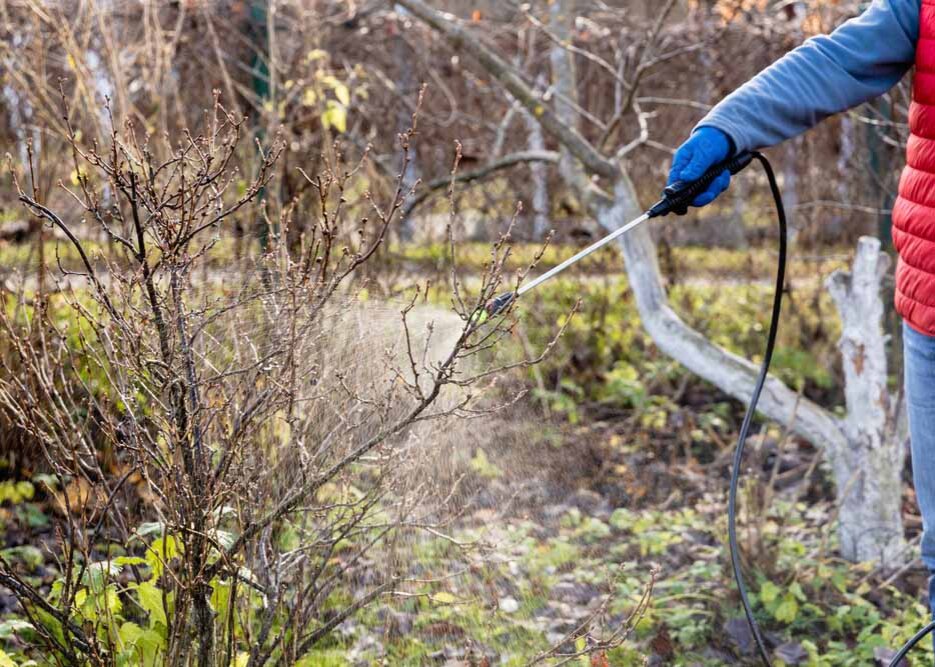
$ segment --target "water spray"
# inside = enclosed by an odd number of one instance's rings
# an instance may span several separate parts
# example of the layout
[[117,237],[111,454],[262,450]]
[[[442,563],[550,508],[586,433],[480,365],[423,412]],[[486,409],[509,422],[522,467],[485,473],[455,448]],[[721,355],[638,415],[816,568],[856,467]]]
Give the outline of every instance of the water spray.
[[[781,193],[773,170],[767,158],[760,152],[750,151],[741,153],[713,166],[695,181],[677,181],[667,186],[658,202],[639,216],[514,291],[506,292],[490,300],[479,313],[479,323],[503,312],[520,297],[648,220],[673,213],[685,215],[692,201],[726,170],[734,176],[756,160],[760,163],[767,178],[775,206],[779,230],[779,250],[770,324],[763,358],[746,412],[739,433],[732,461],[728,501],[728,538],[733,574],[746,618],[763,665],[773,667],[766,645],[752,609],[744,582],[736,529],[737,494],[745,444],[769,370],[778,331],[787,256],[787,226]],[[905,655],[927,635],[935,630],[935,620],[917,632],[894,656],[888,667],[898,667]]]

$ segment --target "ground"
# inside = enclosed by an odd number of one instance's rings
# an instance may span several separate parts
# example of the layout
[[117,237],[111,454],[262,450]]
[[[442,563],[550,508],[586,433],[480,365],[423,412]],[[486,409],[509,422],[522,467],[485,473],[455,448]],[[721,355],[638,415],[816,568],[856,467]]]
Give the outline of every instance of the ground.
[[[517,333],[506,356],[541,345],[580,297],[581,306],[556,350],[543,365],[509,376],[503,391],[529,390],[519,406],[490,418],[444,451],[465,477],[457,511],[441,518],[438,534],[419,533],[372,557],[373,577],[385,576],[389,561],[413,584],[343,622],[329,642],[316,650],[308,665],[525,664],[609,644],[577,662],[583,665],[757,665],[730,573],[726,547],[725,499],[731,452],[743,407],[660,355],[642,330],[623,276],[612,270],[618,259],[610,252],[591,259],[574,277],[558,280],[519,305]],[[833,493],[819,451],[770,424],[758,422],[746,462],[740,521],[748,584],[768,641],[783,664],[819,667],[886,664],[887,648],[901,643],[925,622],[925,574],[916,560],[895,573],[843,562],[835,553]],[[668,287],[680,314],[715,340],[755,360],[763,344],[772,257],[768,250],[718,251],[679,247],[675,263],[685,268]],[[819,261],[794,261],[774,373],[826,406],[840,402],[835,322],[821,279],[847,260],[843,249]],[[81,498],[83,489],[51,489],[38,461],[9,457],[0,493],[5,559],[20,562],[33,578],[50,585],[55,578],[53,525],[63,492]],[[396,249],[390,258],[404,275],[441,275],[448,269],[443,248]],[[0,594],[0,637],[14,656],[23,648],[25,634],[13,597]],[[916,544],[920,524],[908,483],[903,496],[908,538]],[[461,263],[468,275],[487,257],[480,247],[466,246]],[[928,643],[913,654],[913,665],[932,661]],[[544,258],[552,265],[574,249],[558,247]],[[342,591],[348,600],[360,591]]]

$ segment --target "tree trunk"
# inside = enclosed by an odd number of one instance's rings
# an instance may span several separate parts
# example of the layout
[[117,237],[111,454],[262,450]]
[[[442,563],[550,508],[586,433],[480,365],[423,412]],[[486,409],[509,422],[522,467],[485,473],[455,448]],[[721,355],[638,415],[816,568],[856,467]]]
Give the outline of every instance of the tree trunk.
[[[548,232],[551,226],[550,219],[550,202],[547,175],[547,166],[541,162],[536,162],[529,165],[533,188],[532,199],[532,211],[533,215],[532,234],[532,239],[536,241],[542,240]],[[546,147],[541,127],[529,111],[523,110],[521,113],[528,132],[527,148],[531,151],[545,151]]]
[[881,241],[872,237],[861,237],[852,272],[836,271],[826,283],[841,316],[842,333],[839,345],[843,360],[847,413],[842,426],[849,446],[828,456],[837,484],[837,497],[840,510],[840,546],[843,556],[850,560],[879,560],[884,564],[896,564],[904,548],[901,515],[901,476],[904,452],[899,436],[898,417],[887,387],[886,338],[882,326],[884,308],[880,293],[881,281],[890,266],[889,257],[881,251]]

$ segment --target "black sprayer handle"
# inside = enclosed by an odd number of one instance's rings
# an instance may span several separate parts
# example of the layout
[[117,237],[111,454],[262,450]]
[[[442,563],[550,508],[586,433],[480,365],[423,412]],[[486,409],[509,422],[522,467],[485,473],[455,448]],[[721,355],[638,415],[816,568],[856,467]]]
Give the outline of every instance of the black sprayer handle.
[[699,178],[693,181],[677,181],[669,185],[664,189],[662,198],[651,208],[647,212],[650,218],[666,215],[673,212],[680,216],[686,214],[690,203],[700,194],[705,191],[716,178],[725,171],[729,171],[733,175],[738,173],[750,164],[753,159],[753,154],[746,151],[727,159],[711,167]]

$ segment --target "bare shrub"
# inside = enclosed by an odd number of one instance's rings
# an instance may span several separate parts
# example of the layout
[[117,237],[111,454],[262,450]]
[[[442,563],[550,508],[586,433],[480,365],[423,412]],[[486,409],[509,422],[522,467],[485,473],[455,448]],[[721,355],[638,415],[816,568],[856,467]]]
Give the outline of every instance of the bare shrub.
[[[50,289],[36,293],[34,286],[3,294],[0,325],[10,347],[1,357],[0,405],[14,425],[39,442],[54,480],[48,483],[62,510],[56,528],[60,576],[50,590],[35,585],[13,564],[0,561],[0,582],[14,592],[35,630],[38,649],[64,663],[226,665],[239,656],[251,665],[292,664],[363,606],[406,585],[393,566],[376,567],[374,551],[403,530],[430,530],[433,520],[422,501],[451,494],[423,471],[437,432],[426,426],[438,420],[478,416],[475,399],[501,370],[491,352],[512,327],[508,314],[481,323],[485,303],[503,287],[507,237],[495,244],[487,270],[471,290],[454,281],[453,313],[416,308],[427,287],[414,287],[408,302],[396,308],[367,301],[360,270],[383,243],[407,194],[402,176],[386,202],[362,193],[372,212],[350,225],[347,210],[363,165],[345,166],[338,148],[329,151],[320,174],[304,177],[319,196],[297,243],[282,243],[300,213],[293,201],[265,223],[270,231],[270,250],[251,263],[223,270],[213,258],[223,251],[228,229],[239,214],[265,214],[259,195],[270,182],[281,146],[260,154],[253,179],[243,182],[233,164],[245,122],[215,101],[200,130],[156,139],[127,123],[104,144],[84,145],[66,119],[66,129],[77,185],[62,186],[78,213],[59,213],[46,206],[30,159],[25,177],[12,170],[20,202],[70,241],[81,271],[60,264]],[[114,253],[91,252],[75,229],[80,216],[110,240]],[[405,166],[416,125],[399,138]]]

